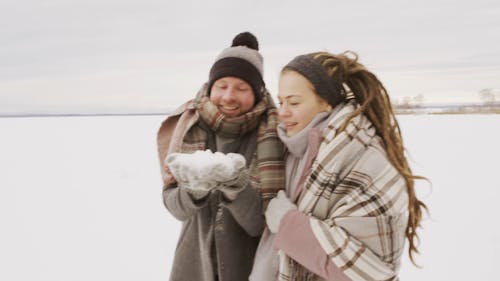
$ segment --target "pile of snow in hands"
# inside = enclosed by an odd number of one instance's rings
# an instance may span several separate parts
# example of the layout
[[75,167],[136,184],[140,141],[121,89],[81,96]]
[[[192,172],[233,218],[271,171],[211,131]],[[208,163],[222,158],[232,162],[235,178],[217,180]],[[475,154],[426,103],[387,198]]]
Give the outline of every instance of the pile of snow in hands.
[[178,182],[181,182],[190,186],[202,189],[209,190],[213,188],[220,183],[235,179],[241,171],[245,168],[246,162],[245,158],[241,155],[236,153],[230,153],[226,154],[219,152],[214,153],[209,150],[202,151],[200,150],[191,154],[185,153],[171,153],[165,158],[165,163],[169,168],[172,174]]

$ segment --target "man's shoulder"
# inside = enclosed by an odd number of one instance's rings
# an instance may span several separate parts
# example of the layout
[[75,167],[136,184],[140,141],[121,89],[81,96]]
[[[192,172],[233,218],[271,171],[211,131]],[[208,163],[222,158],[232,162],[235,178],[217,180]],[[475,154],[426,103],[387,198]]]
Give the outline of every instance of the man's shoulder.
[[169,125],[176,124],[183,113],[187,112],[185,111],[195,110],[193,103],[193,100],[189,100],[169,113],[165,120],[162,122],[162,126],[160,127],[164,127],[165,125]]
[[188,110],[193,110],[195,109],[194,104],[194,100],[192,99],[190,100],[189,100],[175,109],[170,113],[168,117],[172,117],[181,115],[183,113]]

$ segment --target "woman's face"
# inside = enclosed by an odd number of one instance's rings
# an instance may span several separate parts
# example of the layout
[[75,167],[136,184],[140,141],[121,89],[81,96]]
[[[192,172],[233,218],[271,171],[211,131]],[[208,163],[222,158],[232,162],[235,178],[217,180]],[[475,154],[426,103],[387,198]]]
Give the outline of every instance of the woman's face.
[[222,113],[229,117],[233,117],[241,115],[251,110],[253,107],[255,100],[252,88],[250,85],[241,79],[234,77],[222,77],[213,83],[210,93],[210,99],[218,108]]
[[330,105],[316,94],[314,90],[314,86],[303,76],[297,72],[288,70],[285,70],[281,75],[279,81],[279,91],[278,96],[279,104],[279,108],[278,112],[280,120],[285,126],[287,136],[292,136],[296,134],[306,127],[318,113],[329,111],[332,109]]

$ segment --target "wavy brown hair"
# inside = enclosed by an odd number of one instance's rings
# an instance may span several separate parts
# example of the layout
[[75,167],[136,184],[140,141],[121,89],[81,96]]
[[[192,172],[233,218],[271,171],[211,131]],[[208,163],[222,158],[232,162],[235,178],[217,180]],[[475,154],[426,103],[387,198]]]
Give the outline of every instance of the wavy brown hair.
[[413,174],[406,158],[400,128],[391,105],[390,99],[385,88],[379,79],[363,65],[358,62],[358,57],[356,53],[348,51],[337,55],[325,52],[320,52],[308,54],[315,60],[321,64],[327,72],[331,78],[340,83],[345,83],[351,90],[359,106],[340,128],[341,131],[344,130],[348,122],[357,115],[363,114],[371,121],[382,140],[386,150],[388,158],[392,164],[404,178],[409,199],[409,207],[408,205],[409,216],[405,234],[409,242],[409,256],[411,261],[416,265],[414,258],[414,253],[419,253],[417,248],[419,241],[417,230],[421,225],[422,214],[423,210],[428,211],[427,206],[416,197],[414,180],[419,179],[428,179]]

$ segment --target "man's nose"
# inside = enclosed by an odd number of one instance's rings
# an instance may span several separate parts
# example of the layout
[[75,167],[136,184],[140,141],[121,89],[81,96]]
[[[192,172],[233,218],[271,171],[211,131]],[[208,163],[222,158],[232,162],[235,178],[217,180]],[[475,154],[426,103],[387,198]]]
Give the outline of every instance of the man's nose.
[[229,88],[223,93],[222,97],[223,101],[227,102],[231,102],[235,100],[235,92],[233,88]]

